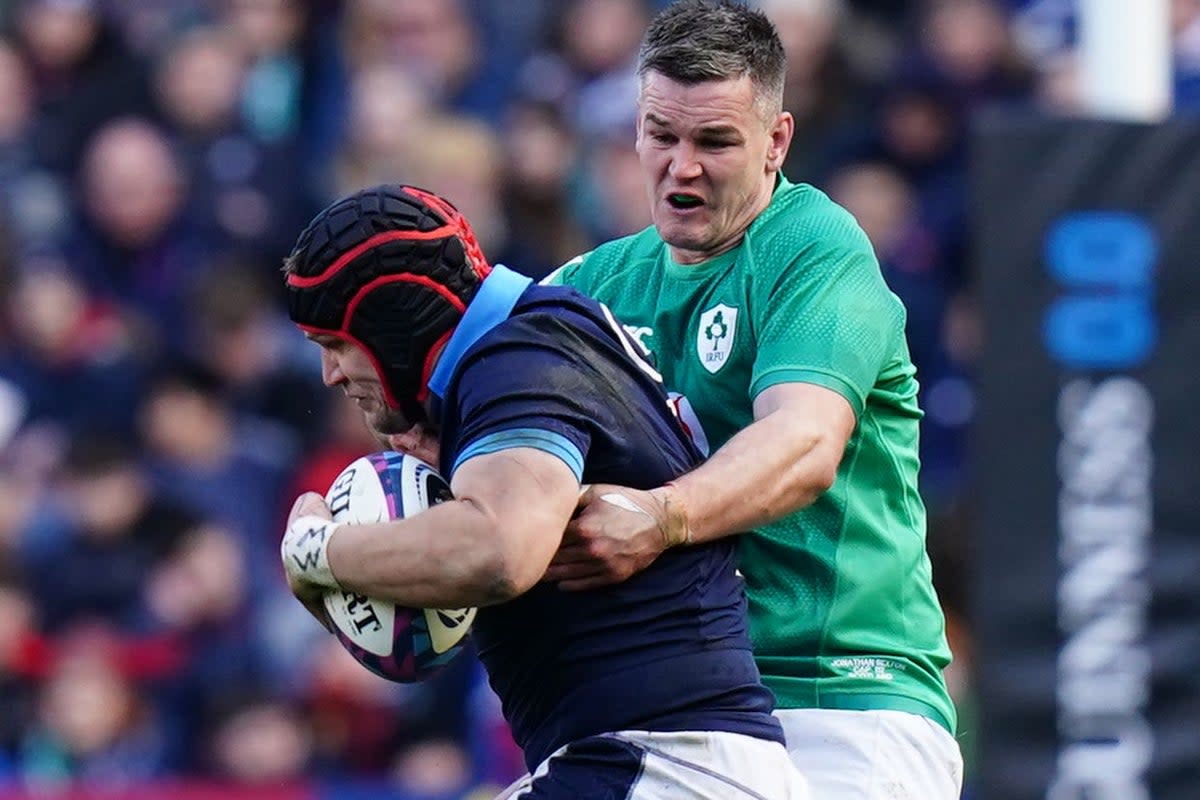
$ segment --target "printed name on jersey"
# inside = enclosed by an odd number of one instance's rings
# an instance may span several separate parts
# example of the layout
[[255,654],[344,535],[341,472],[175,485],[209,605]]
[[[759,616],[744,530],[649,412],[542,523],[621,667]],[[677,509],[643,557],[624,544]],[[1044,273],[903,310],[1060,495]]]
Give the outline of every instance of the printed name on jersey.
[[735,338],[738,309],[721,303],[701,314],[697,332],[697,354],[703,367],[710,373],[715,373],[727,363]]
[[830,667],[835,670],[850,677],[882,681],[891,681],[895,679],[895,671],[903,672],[907,670],[907,665],[902,661],[895,659],[883,657],[845,657],[835,659],[830,662]]

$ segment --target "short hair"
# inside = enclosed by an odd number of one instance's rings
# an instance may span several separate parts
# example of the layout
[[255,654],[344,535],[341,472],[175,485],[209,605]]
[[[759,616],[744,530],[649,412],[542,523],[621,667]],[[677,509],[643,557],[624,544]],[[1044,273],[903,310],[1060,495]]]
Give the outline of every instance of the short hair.
[[643,80],[651,70],[681,83],[692,84],[715,80],[737,79],[747,74],[760,96],[781,107],[786,69],[786,58],[781,40],[772,22],[764,13],[732,0],[679,0],[654,17],[643,39],[638,56],[637,73]]

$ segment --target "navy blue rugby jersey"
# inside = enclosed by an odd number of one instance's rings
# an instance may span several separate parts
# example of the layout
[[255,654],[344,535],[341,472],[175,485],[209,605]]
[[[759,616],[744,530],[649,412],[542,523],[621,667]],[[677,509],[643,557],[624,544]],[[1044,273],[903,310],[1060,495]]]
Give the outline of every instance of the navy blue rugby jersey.
[[[752,656],[741,577],[736,575],[734,539],[668,550],[647,569],[618,586],[573,593],[542,583],[515,600],[479,611],[471,634],[530,770],[570,741],[605,732],[630,729],[657,731],[715,730],[739,733],[782,742],[782,730],[770,714],[774,698],[762,684]],[[610,483],[650,490],[692,469],[702,459],[670,409],[661,382],[605,308],[568,287],[539,286],[499,266],[485,281],[444,350],[430,382],[441,427],[441,463],[448,475],[472,456],[518,447],[535,447],[560,457],[584,483]]]

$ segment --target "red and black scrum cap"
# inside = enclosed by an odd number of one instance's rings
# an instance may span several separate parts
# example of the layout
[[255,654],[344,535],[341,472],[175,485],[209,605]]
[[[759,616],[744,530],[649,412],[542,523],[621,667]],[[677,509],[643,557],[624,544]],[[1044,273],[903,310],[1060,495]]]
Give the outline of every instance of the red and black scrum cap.
[[302,233],[286,263],[289,317],[303,330],[342,338],[366,350],[380,376],[388,403],[407,411],[425,398],[434,350],[448,339],[490,268],[466,219],[449,202],[429,192],[409,186],[385,185],[366,189],[338,201],[319,213]]

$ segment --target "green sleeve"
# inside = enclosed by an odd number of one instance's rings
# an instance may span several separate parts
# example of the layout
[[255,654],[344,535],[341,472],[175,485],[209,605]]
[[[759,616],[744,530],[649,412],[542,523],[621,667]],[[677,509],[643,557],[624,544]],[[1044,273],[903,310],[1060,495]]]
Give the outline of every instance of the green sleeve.
[[814,383],[840,393],[860,416],[868,396],[888,362],[893,358],[904,335],[905,313],[900,301],[886,286],[869,240],[848,212],[835,206],[833,211],[803,225],[780,231],[764,252],[768,263],[755,265],[769,274],[772,263],[783,266],[760,287],[755,303],[754,323],[757,349],[750,390],[751,398],[770,386],[786,382]]

